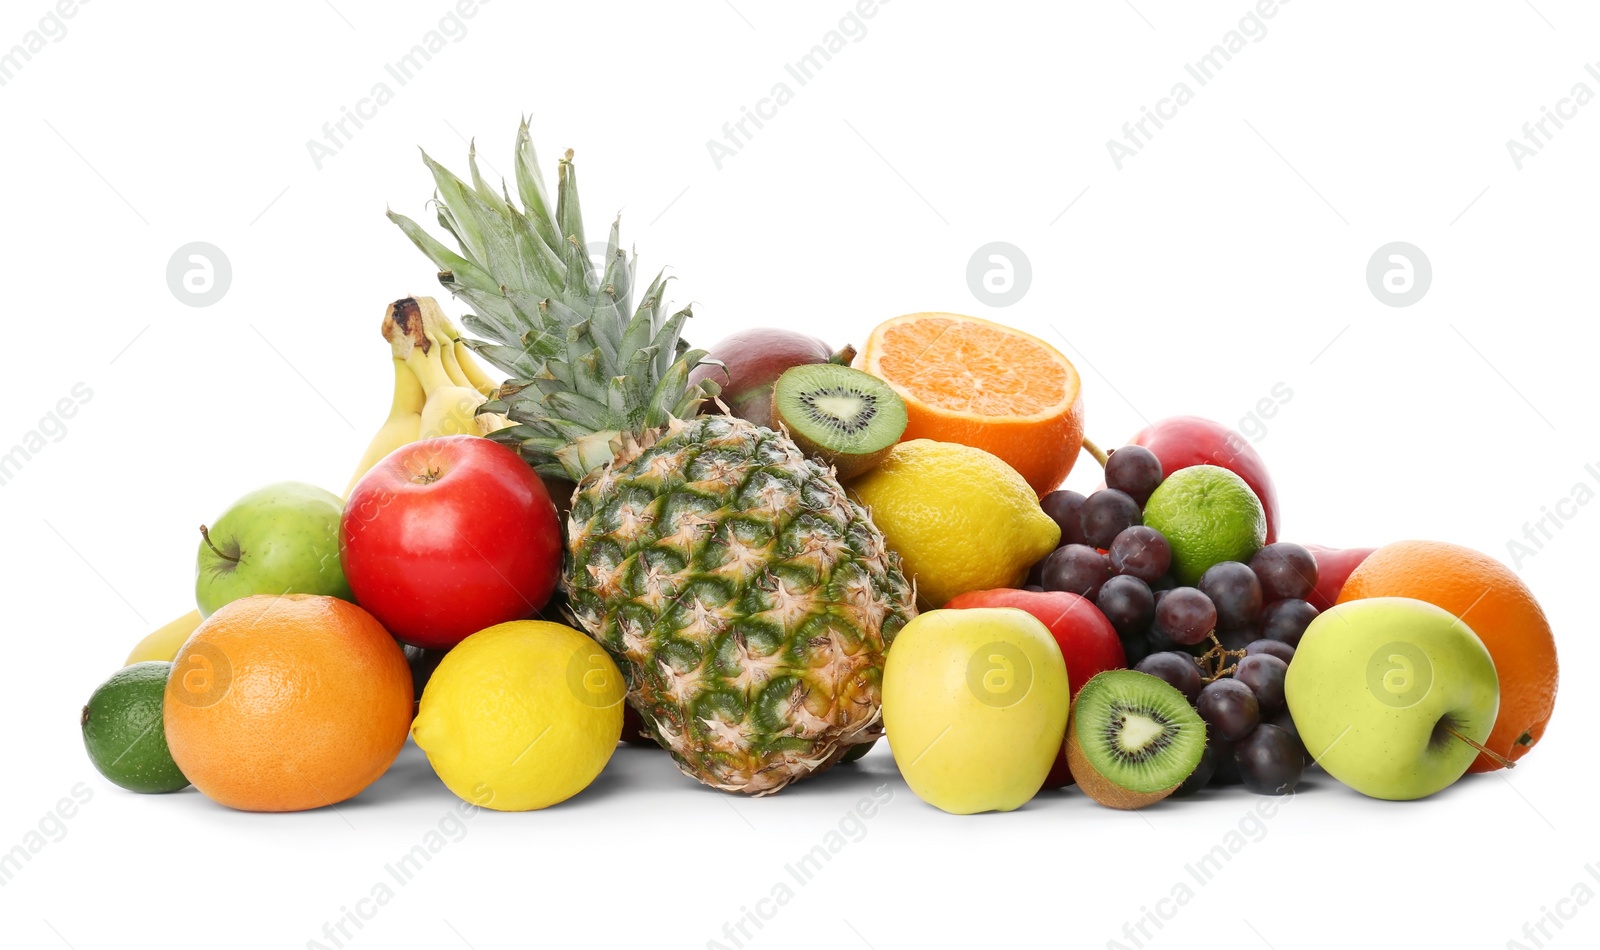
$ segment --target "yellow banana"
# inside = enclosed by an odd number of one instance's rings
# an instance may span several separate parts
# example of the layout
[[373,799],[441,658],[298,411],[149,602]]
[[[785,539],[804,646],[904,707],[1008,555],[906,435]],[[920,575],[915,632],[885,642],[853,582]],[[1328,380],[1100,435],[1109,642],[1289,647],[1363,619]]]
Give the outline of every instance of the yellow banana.
[[420,434],[422,438],[460,434],[483,435],[487,431],[476,415],[477,407],[487,400],[482,393],[468,386],[458,385],[451,379],[443,360],[442,349],[449,341],[438,325],[439,306],[432,298],[403,298],[389,306],[383,323],[384,336],[390,341],[394,358],[404,361],[418,379],[426,396],[421,415]]
[[499,390],[499,385],[489,378],[453,323],[441,311],[439,315],[439,325],[452,342],[451,353],[446,354],[447,361],[452,357],[459,368],[465,384],[471,386],[490,398],[494,398]]
[[[424,318],[424,331],[438,346],[439,355],[447,375],[455,386],[474,390],[485,397],[477,405],[498,394],[499,386],[487,378],[444,311],[430,298],[425,298],[422,307]],[[481,434],[486,434],[511,425],[503,415],[478,413],[474,417]],[[474,377],[481,381],[481,385],[472,381]]]
[[151,633],[135,645],[125,661],[125,666],[140,662],[154,660],[170,662],[187,639],[202,621],[199,611],[194,610],[169,622]]
[[420,438],[421,414],[425,401],[423,387],[407,363],[399,359],[393,359],[394,385],[391,407],[388,417],[370,441],[354,472],[345,492],[346,497],[368,471],[391,452]]
[[489,398],[493,398],[498,394],[500,387],[487,375],[467,344],[457,335],[452,343],[455,356],[465,377],[472,386]]
[[464,374],[463,369],[458,361],[453,341],[445,334],[441,334],[443,339],[439,349],[441,360],[447,375],[454,385],[469,388],[476,389]]

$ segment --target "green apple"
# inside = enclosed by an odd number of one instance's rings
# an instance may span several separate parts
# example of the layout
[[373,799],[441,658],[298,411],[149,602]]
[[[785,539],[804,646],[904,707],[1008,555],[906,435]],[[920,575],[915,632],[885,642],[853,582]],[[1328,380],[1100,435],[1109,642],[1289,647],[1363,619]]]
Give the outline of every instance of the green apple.
[[258,594],[318,594],[354,600],[340,564],[339,537],[343,501],[328,491],[305,483],[287,482],[271,485],[243,496],[209,526],[202,526],[196,566],[196,601],[203,617],[238,598]]
[[1479,753],[1473,744],[1487,740],[1499,709],[1499,685],[1494,663],[1478,636],[1451,613],[1413,598],[1387,597],[1341,603],[1318,616],[1307,629],[1287,670],[1285,693],[1293,721],[1308,751],[1335,779],[1368,796],[1391,800],[1413,800],[1436,793],[1459,779]]
[[900,631],[887,657],[883,685],[883,715],[888,741],[900,772],[916,795],[942,810],[956,814],[1014,810],[1030,800],[1042,786],[1061,749],[1070,706],[1068,675],[1060,648],[1046,626],[1031,614],[1016,608],[975,608],[924,612]]

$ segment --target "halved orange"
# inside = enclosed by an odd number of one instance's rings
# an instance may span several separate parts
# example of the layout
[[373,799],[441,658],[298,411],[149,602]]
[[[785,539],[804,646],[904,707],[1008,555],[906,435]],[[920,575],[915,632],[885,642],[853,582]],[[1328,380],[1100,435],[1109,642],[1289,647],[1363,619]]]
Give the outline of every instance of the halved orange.
[[975,317],[944,313],[920,313],[892,318],[875,328],[865,342],[854,365],[886,381],[906,401],[909,421],[903,439],[923,438],[962,444],[986,450],[1009,464],[1041,495],[1057,488],[1070,472],[1079,454],[1083,436],[1083,406],[1080,377],[1072,364],[1050,344],[1020,331]]

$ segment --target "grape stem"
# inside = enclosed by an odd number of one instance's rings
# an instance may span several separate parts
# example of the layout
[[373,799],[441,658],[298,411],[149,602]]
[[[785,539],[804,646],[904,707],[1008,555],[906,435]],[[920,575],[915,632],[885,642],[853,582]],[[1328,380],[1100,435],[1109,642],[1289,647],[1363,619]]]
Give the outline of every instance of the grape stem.
[[1447,724],[1440,724],[1447,733],[1472,747],[1502,768],[1515,768],[1514,762],[1488,748],[1482,744],[1464,735],[1451,725]]
[[1208,636],[1212,647],[1196,658],[1204,674],[1201,679],[1208,684],[1232,675],[1237,670],[1237,662],[1230,662],[1235,659],[1241,659],[1247,655],[1246,650],[1229,650],[1223,647],[1214,630]]
[[1108,453],[1102,449],[1092,440],[1086,436],[1081,439],[1082,448],[1096,460],[1103,470],[1106,466],[1108,461]]

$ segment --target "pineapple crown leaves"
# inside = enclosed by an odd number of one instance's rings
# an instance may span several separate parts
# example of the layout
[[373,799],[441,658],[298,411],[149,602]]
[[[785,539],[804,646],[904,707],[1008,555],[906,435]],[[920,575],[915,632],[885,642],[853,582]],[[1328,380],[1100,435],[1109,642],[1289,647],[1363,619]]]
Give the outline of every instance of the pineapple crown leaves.
[[688,306],[667,317],[663,302],[668,277],[660,273],[644,290],[637,307],[632,306],[637,259],[620,246],[620,217],[611,224],[602,268],[589,259],[571,150],[559,161],[555,207],[551,204],[524,118],[517,134],[514,173],[520,209],[503,182],[497,191],[481,176],[474,143],[469,150],[469,184],[423,153],[423,160],[433,177],[438,224],[457,242],[456,252],[406,216],[390,211],[388,216],[439,269],[439,282],[473,309],[462,322],[477,337],[464,342],[511,378],[480,411],[506,415],[513,424],[492,436],[516,448],[542,474],[576,480],[611,459],[620,435],[637,435],[666,425],[672,418],[689,416],[718,391],[714,382],[688,386],[688,374],[707,354],[689,347],[680,334],[692,311]]

